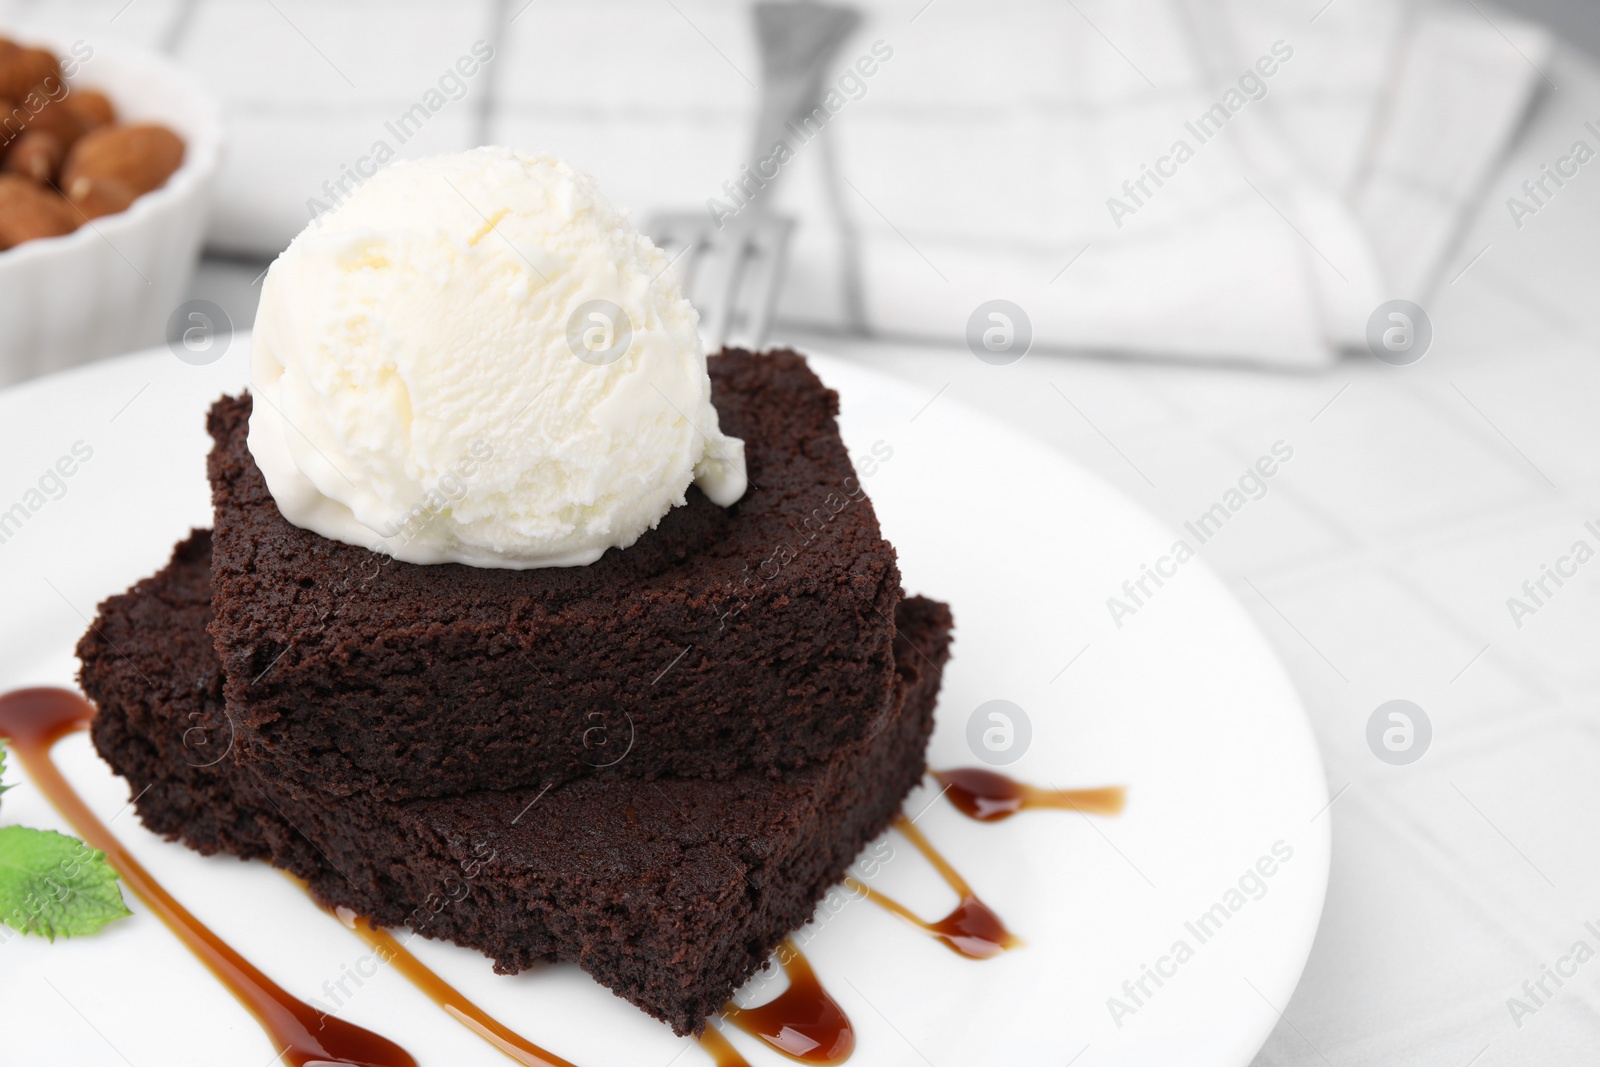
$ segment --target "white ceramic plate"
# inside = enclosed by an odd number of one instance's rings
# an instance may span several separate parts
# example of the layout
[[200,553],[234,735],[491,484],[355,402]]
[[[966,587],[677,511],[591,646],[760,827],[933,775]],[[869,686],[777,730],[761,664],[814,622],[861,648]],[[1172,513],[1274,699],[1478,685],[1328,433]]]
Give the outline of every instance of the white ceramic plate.
[[[809,931],[805,953],[857,1027],[857,1065],[1132,1064],[1237,1067],[1249,1062],[1289,1000],[1317,928],[1329,864],[1327,795],[1318,753],[1294,690],[1244,612],[1199,561],[1188,563],[1117,629],[1105,601],[1171,547],[1172,535],[1062,456],[960,406],[847,363],[816,357],[817,372],[842,395],[844,435],[854,454],[894,453],[863,481],[900,556],[907,588],[949,601],[958,623],[955,659],[947,670],[930,761],[935,768],[977,764],[966,740],[968,718],[980,703],[1001,697],[1023,707],[1032,725],[1031,746],[1006,772],[1035,784],[1129,786],[1127,813],[1113,820],[1042,810],[986,826],[963,818],[926,786],[907,801],[923,829],[1028,944],[987,963],[963,960],[867,902],[852,902]],[[163,350],[95,365],[0,393],[0,513],[19,500],[79,440],[94,454],[0,546],[0,685],[72,684],[72,647],[98,601],[158,568],[179,536],[209,520],[202,417],[209,400],[246,380],[243,337],[215,365],[190,367]],[[55,944],[14,936],[0,946],[0,1031],[8,1061],[266,1066],[273,1051],[256,1024],[136,899],[132,916],[93,937]],[[264,864],[202,857],[149,835],[125,808],[128,792],[77,735],[56,748],[70,778],[142,861],[201,918],[292,993],[312,998],[369,950]],[[707,1064],[704,1054],[567,965],[499,978],[478,953],[418,940],[418,955],[510,1026],[584,1067]],[[507,1062],[386,970],[364,984],[340,1014],[403,1044],[425,1065]],[[877,884],[931,918],[949,909],[952,896],[912,848],[891,834],[895,855]],[[3,821],[67,828],[26,781],[4,796]],[[731,1039],[755,1065],[786,1062],[737,1033]]]

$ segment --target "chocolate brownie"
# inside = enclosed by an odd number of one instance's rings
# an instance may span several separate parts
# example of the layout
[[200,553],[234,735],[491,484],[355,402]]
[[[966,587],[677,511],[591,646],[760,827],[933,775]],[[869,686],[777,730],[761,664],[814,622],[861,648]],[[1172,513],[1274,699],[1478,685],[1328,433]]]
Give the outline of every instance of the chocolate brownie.
[[836,427],[837,399],[793,351],[757,354],[733,349],[708,360],[721,428],[745,440],[751,489],[733,508],[718,508],[696,489],[635,544],[585,567],[515,570],[408,564],[295,527],[281,516],[246,445],[250,398],[226,398],[215,404],[208,423],[215,443],[209,462],[215,512],[212,622],[239,756],[282,781],[345,795],[364,790],[388,799],[552,784],[607,765],[623,776],[723,778],[743,769],[781,772],[827,762],[835,751],[872,735],[893,711],[893,618],[901,594],[894,552],[883,536]]
[[92,629],[79,641],[80,679],[92,699],[97,691],[115,695],[115,714],[97,714],[90,727],[98,751],[118,754],[112,765],[118,768],[141,768],[135,789],[143,792],[140,809],[149,828],[170,838],[182,836],[201,853],[230,852],[245,858],[270,858],[292,870],[312,870],[318,857],[314,848],[286,825],[249,775],[240,773],[229,758],[233,732],[223,710],[223,678],[207,628],[210,618],[210,530],[197,530],[177,546],[166,568],[104,603]]
[[883,830],[920,776],[942,665],[948,657],[951,621],[945,605],[915,597],[898,604],[891,708],[874,734],[781,779],[752,770],[717,781],[647,780],[601,771],[547,791],[524,789],[388,802],[363,793],[345,797],[263,781],[247,765],[214,758],[228,731],[216,654],[206,640],[208,537],[198,531],[160,574],[107,601],[79,646],[83,689],[98,706],[92,734],[99,752],[132,786],[139,815],[151,828],[199,849],[265,857],[305,878],[320,901],[486,952],[504,974],[544,961],[573,961],[613,991],[683,1033],[698,1031],[786,934],[807,921],[821,896],[869,840]]

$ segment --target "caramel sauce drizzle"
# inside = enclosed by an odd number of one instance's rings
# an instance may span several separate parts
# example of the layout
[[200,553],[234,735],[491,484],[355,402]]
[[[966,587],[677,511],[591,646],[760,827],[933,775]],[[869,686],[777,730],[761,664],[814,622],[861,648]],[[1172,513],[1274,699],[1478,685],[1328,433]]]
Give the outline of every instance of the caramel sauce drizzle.
[[[65,735],[88,727],[94,708],[78,694],[60,688],[31,688],[0,695],[0,731],[32,780],[87,843],[103,852],[126,884],[255,1017],[290,1067],[418,1067],[406,1050],[376,1034],[316,1010],[285,992],[179,904],[134,858],[87,807],[50,759],[51,746]],[[751,1009],[728,1003],[723,1014],[730,1023],[798,1063],[837,1065],[853,1053],[856,1039],[848,1017],[823,987],[803,954],[787,939],[778,952],[789,986],[775,999]],[[903,905],[852,877],[845,879],[850,888],[970,959],[987,959],[1022,944],[910,820],[900,814],[893,825],[925,856],[960,899],[956,909],[939,921],[924,920]],[[410,953],[392,934],[341,908],[335,916],[457,1021],[524,1067],[575,1067],[570,1062],[522,1038],[481,1009]],[[981,822],[999,821],[1027,808],[1058,808],[1112,816],[1124,809],[1125,791],[1120,787],[1068,791],[1039,789],[980,768],[932,772],[958,810]],[[749,1067],[741,1055],[715,1027],[708,1025],[697,1040],[718,1067]]]
[[979,899],[965,880],[909,819],[900,814],[893,824],[929,861],[959,898],[956,908],[938,921],[925,920],[900,903],[851,876],[846,878],[846,884],[850,889],[933,937],[961,956],[977,960],[989,959],[1023,943],[1007,929],[995,912]]
[[748,1062],[709,1021],[704,1030],[696,1039],[701,1048],[712,1058],[715,1067],[749,1067]]
[[951,770],[930,772],[945,788],[945,794],[955,807],[969,817],[982,822],[1000,821],[1026,809],[1048,808],[1074,810],[1088,814],[1119,815],[1125,807],[1126,789],[1119,786],[1072,790],[1043,789],[1021,783],[998,773],[979,768],[961,768]]
[[275,1047],[282,1049],[278,1058],[294,1067],[417,1067],[415,1060],[403,1049],[383,1037],[332,1016],[326,1016],[293,997],[259,971],[178,903],[131,855],[80,799],[50,758],[51,746],[63,736],[86,727],[94,710],[81,696],[60,688],[31,688],[0,695],[0,730],[35,785],[88,844],[104,853],[130,890],[145,903],[258,1021]]
[[[474,1003],[411,953],[386,929],[374,925],[347,908],[339,907],[330,913],[371,947],[378,958],[391,966],[460,1023],[515,1062],[526,1067],[576,1067],[572,1063],[540,1047],[505,1026]],[[305,889],[304,883],[293,879]]]
[[[791,940],[785,939],[776,952],[788,981],[788,987],[772,1000],[757,1007],[741,1008],[730,1001],[723,1009],[723,1016],[735,1026],[791,1059],[801,1063],[831,1065],[843,1063],[855,1049],[854,1032],[848,1017],[822,986],[808,961]],[[719,1060],[718,1065],[743,1062]],[[713,1033],[709,1023],[704,1033]],[[733,1051],[729,1045],[722,1055]]]

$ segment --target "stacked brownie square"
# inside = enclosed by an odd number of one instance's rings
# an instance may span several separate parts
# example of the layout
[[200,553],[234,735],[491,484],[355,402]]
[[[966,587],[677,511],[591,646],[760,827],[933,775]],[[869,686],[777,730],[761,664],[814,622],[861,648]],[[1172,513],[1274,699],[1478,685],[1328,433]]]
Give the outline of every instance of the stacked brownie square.
[[161,572],[106,602],[79,647],[83,688],[99,707],[93,735],[101,754],[132,783],[146,825],[201,850],[265,858],[306,878],[321,901],[485,951],[508,974],[542,961],[570,961],[682,1034],[700,1029],[888,823],[920,776],[952,620],[943,604],[902,595],[898,570],[836,428],[837,401],[796,354],[730,351],[708,361],[721,427],[745,440],[751,489],[733,508],[718,508],[696,490],[637,543],[585,567],[521,571],[407,564],[294,527],[281,517],[246,446],[249,397],[221,399],[210,414],[214,530],[193,533]]

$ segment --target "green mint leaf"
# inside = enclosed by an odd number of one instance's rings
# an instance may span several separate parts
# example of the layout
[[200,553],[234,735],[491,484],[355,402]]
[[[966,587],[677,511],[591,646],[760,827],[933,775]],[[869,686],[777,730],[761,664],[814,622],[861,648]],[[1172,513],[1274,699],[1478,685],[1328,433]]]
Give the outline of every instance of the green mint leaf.
[[117,875],[101,852],[72,837],[58,833],[15,826],[0,827],[0,922],[21,933],[41,935],[53,941],[57,935],[67,937],[91,934],[108,922],[130,914],[123,901]]

